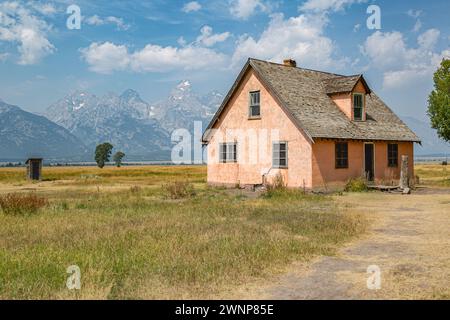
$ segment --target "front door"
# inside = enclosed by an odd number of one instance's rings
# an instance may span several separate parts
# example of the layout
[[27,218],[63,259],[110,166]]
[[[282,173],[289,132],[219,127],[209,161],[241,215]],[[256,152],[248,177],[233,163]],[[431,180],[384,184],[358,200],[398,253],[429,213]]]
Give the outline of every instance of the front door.
[[32,179],[35,180],[39,180],[40,178],[40,163],[37,161],[33,161],[32,164]]
[[365,149],[365,174],[368,181],[374,181],[374,144],[368,143],[364,145]]

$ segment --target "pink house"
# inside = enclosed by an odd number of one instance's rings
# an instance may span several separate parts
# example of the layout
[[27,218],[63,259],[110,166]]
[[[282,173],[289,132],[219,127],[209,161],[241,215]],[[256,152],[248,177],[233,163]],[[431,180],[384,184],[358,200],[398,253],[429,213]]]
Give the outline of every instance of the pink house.
[[373,93],[362,75],[345,76],[324,72],[298,68],[294,60],[285,60],[283,65],[254,59],[249,59],[204,133],[203,142],[207,144],[208,164],[207,169],[208,183],[213,185],[244,186],[265,184],[281,173],[287,186],[314,189],[320,189],[345,183],[349,178],[364,176],[373,181],[394,180],[399,179],[401,155],[409,155],[409,174],[413,177],[413,142],[420,143],[420,139],[401,121],[383,101]]

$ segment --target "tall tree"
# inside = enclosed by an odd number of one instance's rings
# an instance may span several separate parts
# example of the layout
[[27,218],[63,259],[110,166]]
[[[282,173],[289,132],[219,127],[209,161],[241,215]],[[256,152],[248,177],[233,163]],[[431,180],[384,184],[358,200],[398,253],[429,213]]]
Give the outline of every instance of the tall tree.
[[114,161],[117,167],[121,167],[122,163],[122,159],[125,157],[125,153],[124,153],[120,151],[119,151],[115,153],[113,157],[113,161]]
[[98,145],[97,146],[95,152],[95,160],[99,168],[103,168],[105,165],[105,163],[109,161],[113,147],[110,143],[103,143]]
[[448,142],[450,142],[450,59],[443,59],[440,66],[434,75],[434,90],[430,93],[428,101],[428,114],[431,120],[432,127],[437,130],[439,137]]

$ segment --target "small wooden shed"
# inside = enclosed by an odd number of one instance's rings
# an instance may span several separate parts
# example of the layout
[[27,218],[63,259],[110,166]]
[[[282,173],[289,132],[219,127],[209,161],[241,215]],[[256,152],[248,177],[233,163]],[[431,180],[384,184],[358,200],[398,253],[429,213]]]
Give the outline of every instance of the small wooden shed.
[[31,180],[41,180],[41,176],[43,159],[41,158],[30,158],[24,163],[26,163],[27,171],[27,178]]

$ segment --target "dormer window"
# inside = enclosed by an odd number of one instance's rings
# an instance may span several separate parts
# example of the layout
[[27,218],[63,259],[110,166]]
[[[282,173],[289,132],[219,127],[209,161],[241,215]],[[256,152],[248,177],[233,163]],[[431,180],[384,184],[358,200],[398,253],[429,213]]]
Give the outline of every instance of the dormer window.
[[249,103],[249,118],[254,118],[259,119],[260,117],[260,91],[252,91],[254,92],[250,92]]
[[363,120],[364,104],[364,98],[363,94],[358,93],[354,93],[356,94],[353,94],[353,117],[355,121],[361,121]]

